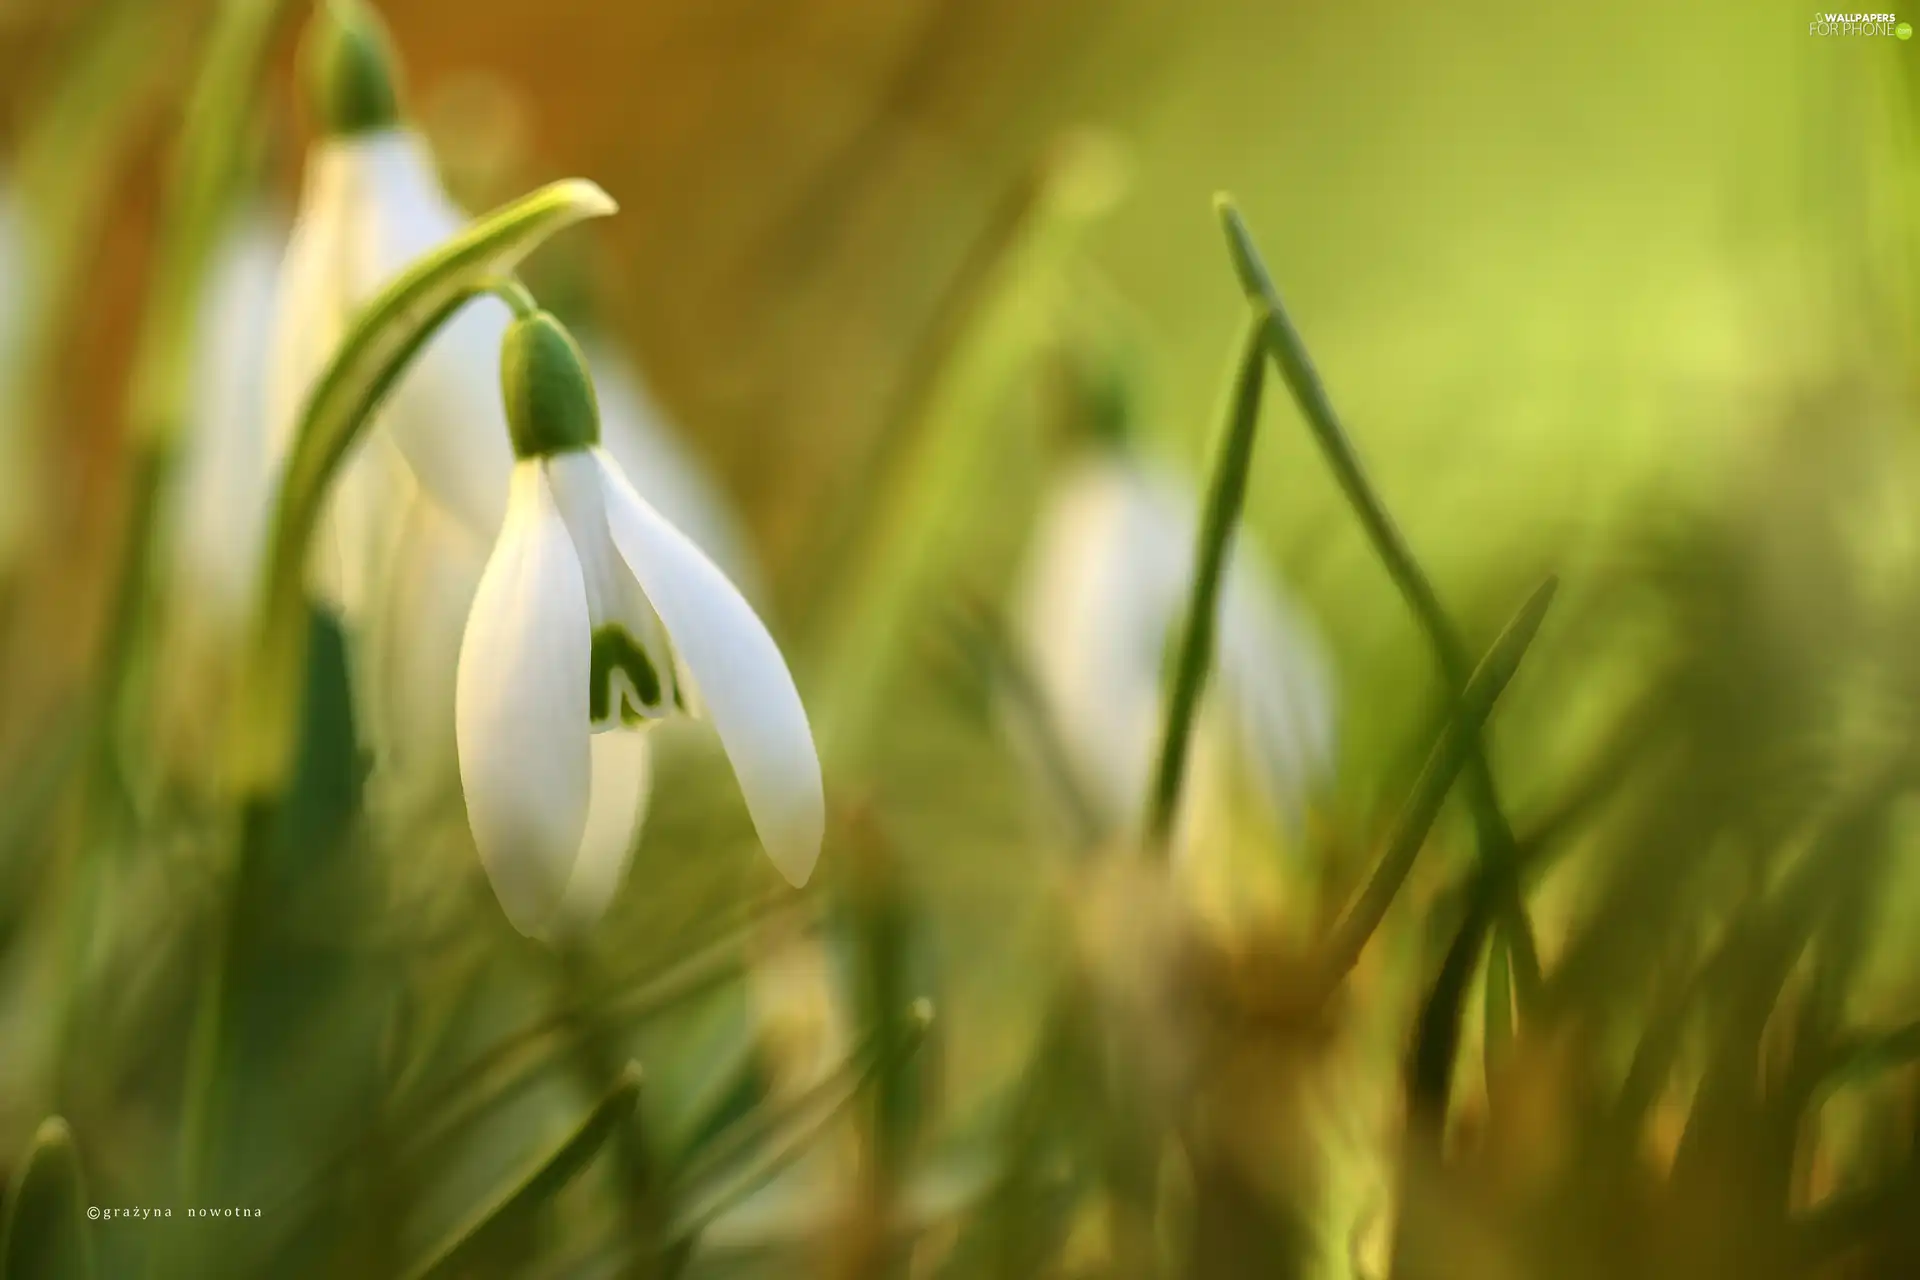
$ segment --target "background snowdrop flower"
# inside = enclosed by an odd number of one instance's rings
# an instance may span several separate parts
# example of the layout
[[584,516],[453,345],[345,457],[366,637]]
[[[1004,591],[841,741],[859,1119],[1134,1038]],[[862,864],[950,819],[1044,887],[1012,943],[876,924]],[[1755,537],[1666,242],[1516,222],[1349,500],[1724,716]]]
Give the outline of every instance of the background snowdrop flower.
[[[1143,818],[1164,716],[1164,672],[1187,603],[1197,527],[1195,501],[1177,479],[1148,469],[1111,443],[1076,465],[1057,489],[1039,523],[1018,606],[1022,636],[1038,684],[1085,794],[1111,828],[1129,830]],[[1298,819],[1310,790],[1332,763],[1335,708],[1328,662],[1307,624],[1280,594],[1256,551],[1241,538],[1234,548],[1222,597],[1215,679],[1210,683],[1190,764],[1189,792],[1211,790],[1211,775],[1229,761],[1243,769],[1282,820]]]
[[[452,723],[453,671],[468,607],[504,510],[512,459],[496,387],[496,359],[511,314],[496,298],[473,300],[437,332],[397,384],[334,489],[315,562],[316,589],[339,610],[349,628],[360,722],[376,754],[375,787],[381,811],[402,823],[449,797],[454,784]],[[302,54],[323,133],[309,156],[302,196],[284,264],[268,405],[283,456],[305,397],[360,308],[407,265],[460,231],[468,220],[442,190],[425,141],[400,118],[393,58],[378,20],[355,0],[330,0],[318,10]]]
[[507,516],[477,591],[457,665],[456,726],[460,772],[475,844],[506,915],[525,934],[555,941],[577,933],[600,916],[625,873],[647,794],[645,726],[678,710],[696,709],[713,723],[766,851],[784,876],[797,885],[809,878],[822,839],[824,808],[819,767],[806,717],[784,661],[756,614],[709,559],[635,493],[599,440],[598,410],[579,349],[554,318],[540,312],[515,322],[502,349],[501,377],[515,454]]
[[19,488],[25,483],[27,442],[21,436],[28,426],[14,407],[20,394],[21,348],[29,303],[30,281],[22,213],[5,177],[0,175],[0,406],[7,406],[0,414],[0,573],[11,567],[23,530],[25,507]]
[[270,431],[266,413],[266,364],[276,306],[280,267],[287,243],[285,228],[265,212],[250,210],[239,216],[218,246],[201,307],[194,360],[192,414],[171,483],[173,585],[180,609],[222,646],[231,644],[250,621],[273,495]]
[[207,711],[230,695],[239,652],[250,633],[275,490],[264,369],[274,316],[285,229],[277,219],[255,208],[238,215],[216,248],[198,316],[191,386],[191,410],[166,498],[173,534],[168,547],[161,659],[163,675],[155,687],[166,708],[154,721],[169,761],[191,775],[213,756],[215,735],[225,719]]

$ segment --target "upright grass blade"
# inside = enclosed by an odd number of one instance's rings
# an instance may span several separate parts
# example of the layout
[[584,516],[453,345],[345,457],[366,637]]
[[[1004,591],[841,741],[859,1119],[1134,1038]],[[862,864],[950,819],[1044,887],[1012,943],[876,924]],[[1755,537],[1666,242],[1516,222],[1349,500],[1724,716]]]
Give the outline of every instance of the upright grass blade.
[[[1430,581],[1372,485],[1243,218],[1227,196],[1215,197],[1235,271],[1247,296],[1266,309],[1265,343],[1331,470],[1387,572],[1414,615],[1453,694],[1458,695],[1470,677],[1470,654]],[[1516,842],[1504,812],[1481,744],[1474,740],[1467,760],[1468,796],[1483,858],[1500,870],[1498,911],[1512,951],[1517,989],[1524,1009],[1540,986],[1539,956],[1519,892]]]
[[1244,508],[1264,382],[1265,334],[1271,316],[1257,299],[1236,359],[1224,433],[1207,497],[1195,553],[1195,569],[1181,634],[1145,827],[1147,848],[1165,857],[1183,784],[1194,721],[1213,658],[1220,595],[1230,544]]
[[1330,987],[1351,971],[1405,881],[1456,777],[1474,753],[1479,733],[1538,630],[1557,587],[1557,579],[1550,578],[1529,597],[1467,681],[1424,766],[1372,878],[1333,928],[1323,957],[1324,975]]
[[4,1229],[0,1234],[0,1280],[86,1280],[95,1274],[92,1244],[83,1216],[87,1206],[86,1186],[70,1130],[63,1119],[53,1116],[41,1124],[21,1162],[8,1191]]
[[229,761],[240,794],[273,796],[285,783],[296,738],[297,691],[305,638],[304,571],[308,548],[332,478],[382,400],[432,334],[466,302],[516,266],[548,237],[577,222],[614,213],[615,203],[594,183],[576,179],[553,183],[490,214],[409,267],[364,309],[308,395],[294,439],[275,511],[260,614]]
[[1510,952],[1503,940],[1496,939],[1488,950],[1486,974],[1484,988],[1484,1067],[1489,1089],[1512,1040],[1514,1031],[1513,1020]]
[[414,1280],[445,1280],[472,1272],[488,1252],[492,1242],[508,1234],[546,1204],[589,1165],[613,1136],[630,1121],[638,1102],[641,1074],[638,1064],[629,1064],[611,1090],[568,1138],[530,1170],[517,1184],[479,1211],[408,1275]]

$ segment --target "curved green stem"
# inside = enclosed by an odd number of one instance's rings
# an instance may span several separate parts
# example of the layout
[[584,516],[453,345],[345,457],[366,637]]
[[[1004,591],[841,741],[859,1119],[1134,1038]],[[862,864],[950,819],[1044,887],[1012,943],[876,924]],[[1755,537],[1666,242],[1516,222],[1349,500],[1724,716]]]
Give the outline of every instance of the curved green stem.
[[541,312],[541,307],[530,291],[517,279],[511,276],[503,276],[489,283],[487,290],[505,302],[512,311],[516,319],[527,319]]

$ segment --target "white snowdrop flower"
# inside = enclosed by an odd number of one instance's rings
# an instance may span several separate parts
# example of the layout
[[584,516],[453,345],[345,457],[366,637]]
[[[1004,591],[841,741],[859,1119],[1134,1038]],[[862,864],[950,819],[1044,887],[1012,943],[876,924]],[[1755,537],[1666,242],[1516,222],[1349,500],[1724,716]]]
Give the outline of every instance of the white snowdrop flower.
[[[1019,604],[1020,627],[1037,683],[1083,792],[1111,828],[1130,831],[1143,818],[1164,720],[1165,671],[1188,602],[1198,521],[1193,499],[1177,479],[1150,470],[1110,443],[1076,466],[1060,485],[1040,521]],[[1332,764],[1335,708],[1328,662],[1307,623],[1278,591],[1254,548],[1237,539],[1222,595],[1215,674],[1206,695],[1189,771],[1189,790],[1206,790],[1209,780],[1195,776],[1230,760],[1242,767],[1282,820],[1298,819],[1310,790]]]
[[638,496],[599,441],[598,407],[578,347],[550,314],[538,313],[514,322],[501,351],[501,380],[515,458],[505,521],[476,593],[458,660],[455,718],[460,774],[476,848],[507,916],[523,933],[553,941],[577,933],[599,917],[625,872],[646,797],[646,725],[679,710],[696,713],[713,723],[761,839],[776,867],[796,886],[809,878],[824,832],[824,804],[819,766],[805,712],[780,653],[756,614],[705,554]]

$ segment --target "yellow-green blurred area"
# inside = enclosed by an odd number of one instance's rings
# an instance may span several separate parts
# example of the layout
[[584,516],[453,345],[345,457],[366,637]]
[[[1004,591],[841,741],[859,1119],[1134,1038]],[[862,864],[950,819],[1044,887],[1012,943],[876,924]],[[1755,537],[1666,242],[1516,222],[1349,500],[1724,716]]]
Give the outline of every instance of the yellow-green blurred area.
[[[1691,6],[1682,11],[1485,4],[1439,11],[1368,5],[973,4],[597,5],[581,0],[544,6],[391,4],[387,12],[409,63],[410,97],[463,201],[479,209],[555,175],[589,173],[624,205],[588,252],[595,296],[749,517],[782,583],[818,585],[801,563],[826,544],[912,394],[915,360],[946,311],[963,305],[1014,191],[1065,130],[1096,129],[1115,145],[1125,191],[1084,238],[1085,257],[1144,325],[1154,434],[1182,465],[1197,471],[1235,316],[1206,199],[1233,190],[1265,239],[1297,315],[1393,506],[1445,581],[1471,589],[1473,567],[1603,520],[1640,481],[1713,471],[1771,403],[1901,360],[1908,254],[1904,42],[1810,37],[1798,9]],[[110,225],[89,261],[89,314],[69,363],[74,444],[112,437],[109,371],[122,359],[168,131],[203,5],[153,4],[152,29],[122,72],[154,81],[128,132]],[[1383,588],[1298,431],[1274,430],[1261,453],[1254,519],[1360,661],[1402,654]],[[10,131],[18,137],[99,6],[12,3],[0,28]],[[308,124],[283,78],[262,104],[272,188],[290,199]]]
[[[35,437],[0,487],[32,529],[0,600],[0,1161],[13,1217],[56,1237],[21,1276],[80,1275],[26,1151],[46,1117],[61,1114],[97,1205],[189,1205],[196,1184],[267,1216],[179,1247],[167,1223],[80,1226],[98,1274],[404,1275],[451,1239],[440,1275],[967,1277],[1895,1277],[1920,1275],[1920,846],[1920,456],[1914,400],[1920,293],[1920,44],[1892,35],[1821,33],[1822,15],[1782,4],[1311,3],[1247,0],[378,0],[406,68],[405,100],[457,202],[476,213],[567,175],[598,181],[621,210],[540,250],[524,274],[535,293],[593,317],[739,519],[758,573],[750,594],[792,665],[825,765],[830,830],[816,883],[794,897],[765,868],[719,750],[690,731],[664,762],[630,880],[586,950],[557,959],[511,934],[476,863],[457,796],[403,841],[342,837],[354,856],[222,887],[226,815],[206,777],[225,712],[134,656],[126,706],[97,706],[139,482],[130,391],[191,81],[224,4],[191,0],[0,0],[0,174],[26,207],[57,210],[51,307],[24,318],[41,380],[11,406]],[[1211,201],[1226,190],[1244,215],[1377,492],[1476,661],[1549,572],[1560,593],[1485,733],[1489,791],[1468,764],[1378,934],[1329,980],[1320,950],[1398,836],[1459,693],[1278,372],[1270,368],[1242,530],[1323,650],[1334,747],[1326,777],[1276,815],[1228,783],[1213,859],[1157,865],[1118,823],[1080,828],[1016,643],[1022,574],[1044,510],[1109,393],[1122,398],[1139,454],[1206,494],[1247,305]],[[247,113],[245,199],[292,216],[314,130],[295,55],[310,6],[291,0]],[[584,1179],[524,1173],[576,1131],[608,1148]],[[254,978],[210,1032],[204,990],[227,957],[255,956]]]

